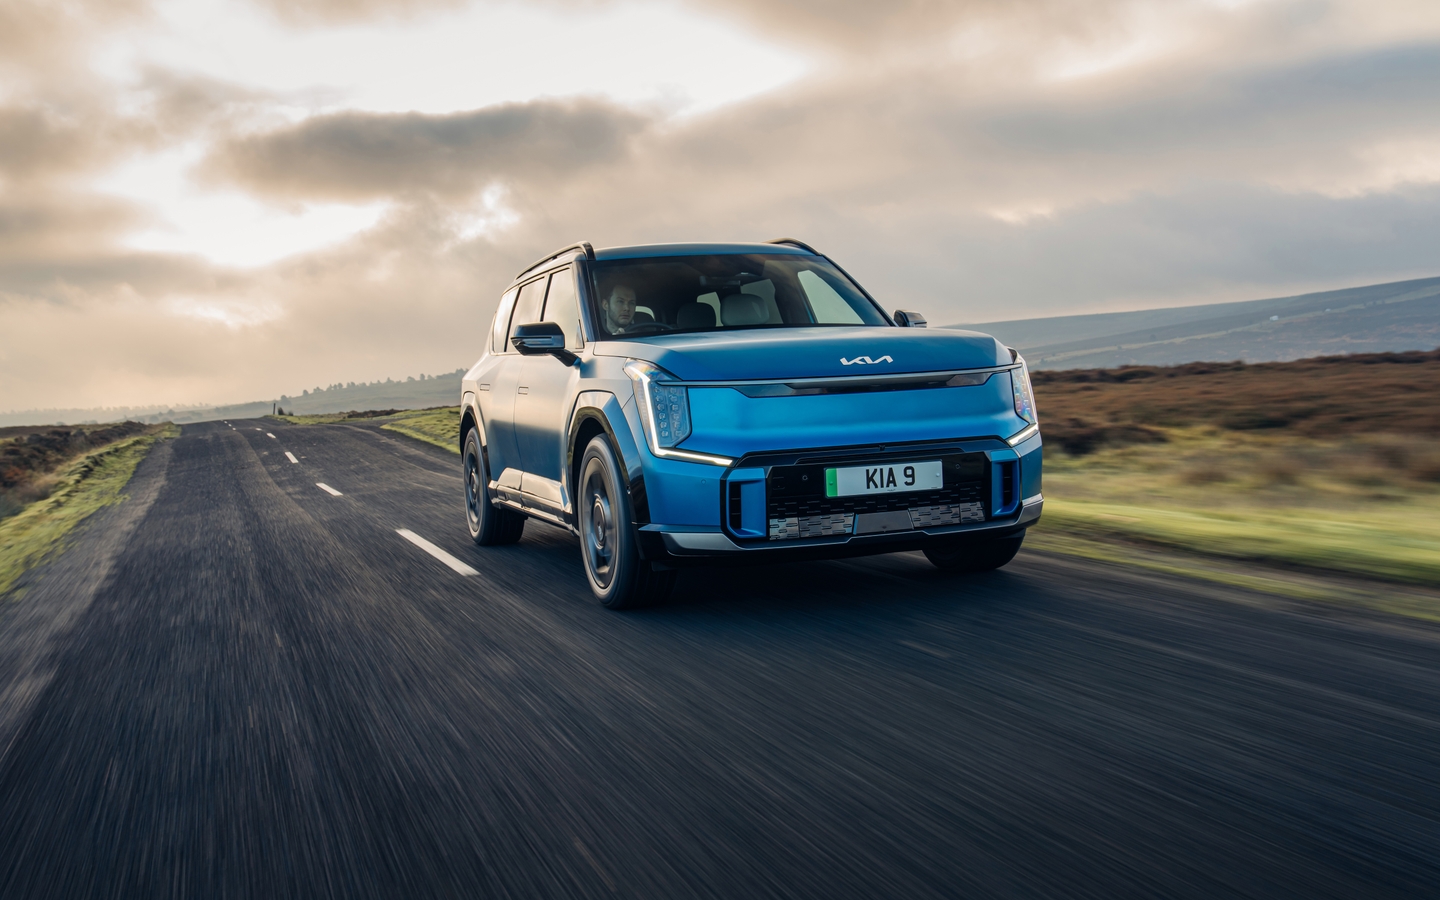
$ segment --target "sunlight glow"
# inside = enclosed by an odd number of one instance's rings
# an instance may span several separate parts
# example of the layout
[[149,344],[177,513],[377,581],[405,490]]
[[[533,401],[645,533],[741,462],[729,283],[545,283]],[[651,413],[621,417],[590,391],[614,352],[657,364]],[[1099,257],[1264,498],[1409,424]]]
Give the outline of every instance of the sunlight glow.
[[203,152],[203,145],[193,144],[181,148],[135,159],[107,176],[95,186],[101,191],[151,207],[157,220],[152,227],[130,235],[125,244],[133,249],[175,253],[195,253],[222,265],[256,267],[290,255],[325,247],[375,225],[386,205],[309,204],[289,211],[268,206],[235,191],[207,191],[192,183],[187,173]]

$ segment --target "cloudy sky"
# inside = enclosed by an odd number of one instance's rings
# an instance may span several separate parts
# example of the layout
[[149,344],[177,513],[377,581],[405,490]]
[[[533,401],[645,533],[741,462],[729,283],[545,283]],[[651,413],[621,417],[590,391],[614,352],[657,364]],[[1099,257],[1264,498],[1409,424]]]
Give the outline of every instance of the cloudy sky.
[[889,306],[919,309],[934,322],[976,321],[1229,300],[1440,274],[1440,4],[1430,0],[644,0],[0,0],[0,409],[252,400],[328,383],[451,370],[474,361],[499,292],[521,265],[561,244],[802,238],[834,256]]

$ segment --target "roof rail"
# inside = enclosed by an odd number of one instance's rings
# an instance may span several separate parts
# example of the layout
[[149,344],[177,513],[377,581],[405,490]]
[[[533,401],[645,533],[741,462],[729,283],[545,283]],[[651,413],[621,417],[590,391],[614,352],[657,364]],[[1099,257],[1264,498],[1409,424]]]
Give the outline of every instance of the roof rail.
[[807,244],[792,238],[781,238],[768,241],[765,243],[781,245],[791,245],[807,251],[817,256],[822,256],[819,252]]
[[578,250],[583,251],[587,259],[593,261],[595,257],[594,249],[589,242],[579,242],[564,247],[543,257],[520,271],[515,277],[517,279],[534,269],[569,252]]

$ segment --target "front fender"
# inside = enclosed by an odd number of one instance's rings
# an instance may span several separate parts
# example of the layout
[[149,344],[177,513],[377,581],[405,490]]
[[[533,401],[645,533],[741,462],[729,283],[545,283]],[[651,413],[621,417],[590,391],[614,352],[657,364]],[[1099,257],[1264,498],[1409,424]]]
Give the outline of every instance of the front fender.
[[567,496],[574,497],[578,504],[578,466],[585,449],[580,440],[582,434],[587,431],[587,423],[594,422],[607,435],[620,458],[625,485],[630,497],[632,512],[636,525],[650,524],[650,514],[644,481],[641,452],[634,439],[632,429],[625,415],[622,404],[613,393],[606,391],[587,391],[579,394],[571,417],[567,444],[568,452],[565,470]]

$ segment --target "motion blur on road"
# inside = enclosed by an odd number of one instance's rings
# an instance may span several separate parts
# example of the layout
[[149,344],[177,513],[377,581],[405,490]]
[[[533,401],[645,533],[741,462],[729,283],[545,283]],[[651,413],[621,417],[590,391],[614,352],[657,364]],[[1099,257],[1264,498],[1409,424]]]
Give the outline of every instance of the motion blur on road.
[[685,572],[669,605],[632,613],[610,613],[591,601],[572,536],[535,522],[514,547],[474,548],[464,528],[458,456],[366,425],[290,426],[271,421],[192,424],[141,463],[124,503],[102,512],[0,619],[0,897],[485,897],[1428,896],[1440,891],[1440,638],[1432,626],[1024,552],[1008,568],[982,576],[947,576],[916,553],[774,567]]

